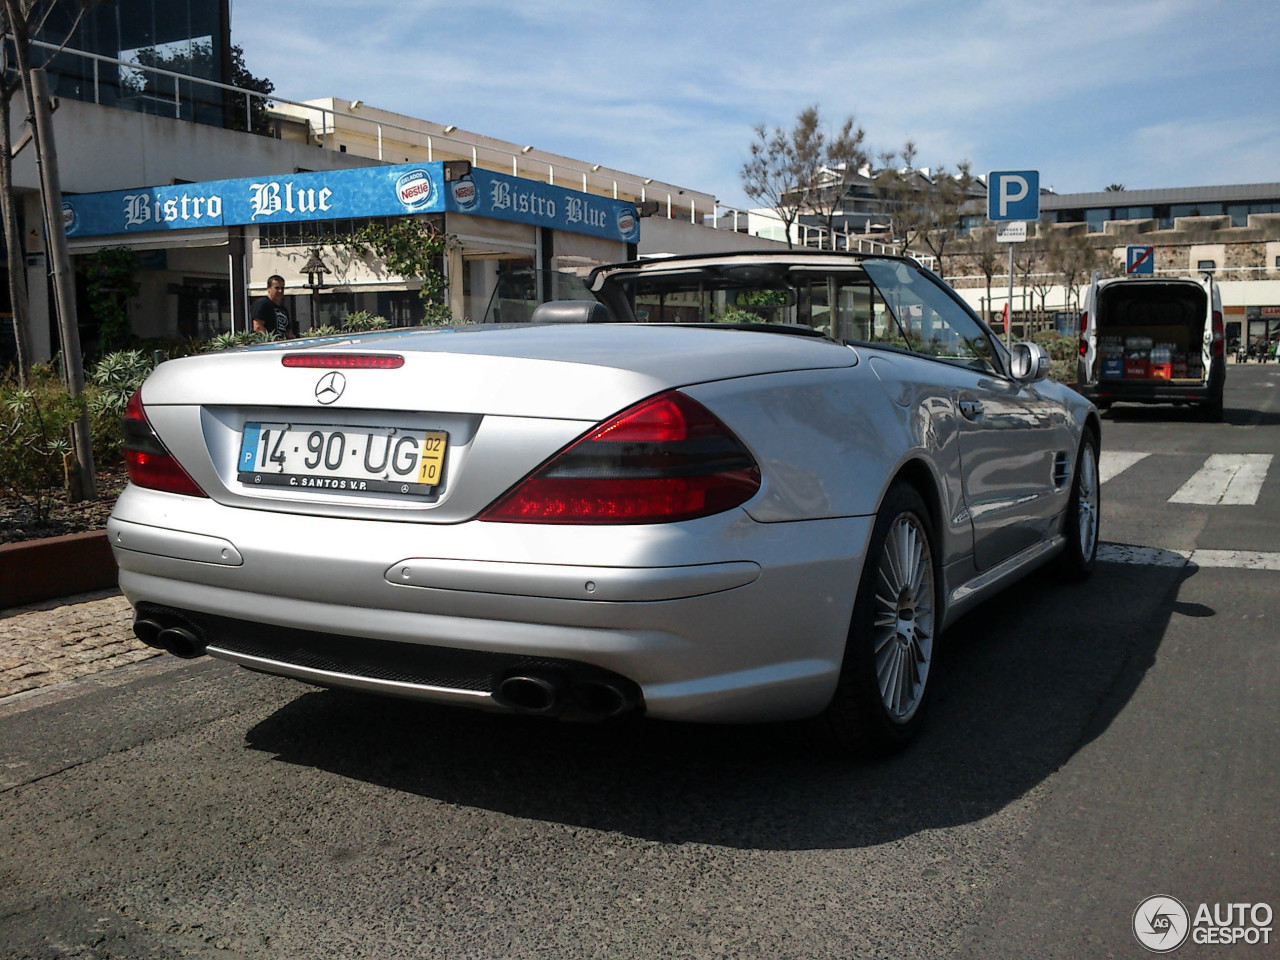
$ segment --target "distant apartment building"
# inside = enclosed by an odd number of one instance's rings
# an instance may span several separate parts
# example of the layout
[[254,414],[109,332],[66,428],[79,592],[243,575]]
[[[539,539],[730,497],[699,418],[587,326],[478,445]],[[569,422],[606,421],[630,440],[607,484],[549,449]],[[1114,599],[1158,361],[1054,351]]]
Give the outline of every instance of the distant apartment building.
[[[1128,249],[1151,247],[1150,262],[1154,276],[1192,276],[1211,273],[1221,287],[1228,335],[1242,338],[1275,337],[1280,331],[1280,182],[1072,194],[1040,193],[1041,226],[1031,226],[1029,243],[1015,246],[1014,309],[1018,311],[1043,302],[1047,310],[1069,314],[1079,308],[1079,294],[1089,277],[1077,277],[1075,286],[1058,282],[1042,233],[1045,229],[1087,245],[1095,253],[1097,266],[1105,275],[1122,275],[1128,268]],[[981,273],[977,250],[994,230],[979,213],[971,218],[969,236],[945,265],[948,277],[975,308],[999,311],[1008,297],[1007,260],[999,257],[990,305],[986,303],[986,277]],[[1039,248],[1041,256],[1033,262],[1031,255]]]

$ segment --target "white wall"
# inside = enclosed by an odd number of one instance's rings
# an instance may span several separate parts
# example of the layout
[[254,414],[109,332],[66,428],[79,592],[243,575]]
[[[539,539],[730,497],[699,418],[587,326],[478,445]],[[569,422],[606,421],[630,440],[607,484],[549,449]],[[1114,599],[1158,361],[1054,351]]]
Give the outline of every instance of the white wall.
[[[372,165],[373,161],[346,154],[190,122],[164,118],[62,98],[53,119],[62,188],[67,193],[119,190],[143,186],[167,185],[175,179],[194,181],[227,179],[276,173],[292,173],[299,167],[310,170],[338,169]],[[28,148],[14,161],[14,183],[18,189],[39,189],[33,150]],[[14,130],[20,130],[20,118],[15,118]]]
[[784,250],[788,247],[784,241],[776,241],[723,229],[716,229],[699,224],[656,217],[648,217],[641,220],[641,234],[638,250],[641,256],[665,254],[692,254],[754,250]]

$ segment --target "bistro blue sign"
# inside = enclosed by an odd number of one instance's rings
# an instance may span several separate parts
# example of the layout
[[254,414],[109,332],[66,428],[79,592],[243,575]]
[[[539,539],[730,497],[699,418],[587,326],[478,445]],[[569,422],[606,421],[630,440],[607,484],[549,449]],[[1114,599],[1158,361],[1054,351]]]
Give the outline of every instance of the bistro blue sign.
[[441,162],[434,162],[218,181],[64,196],[63,212],[69,238],[110,236],[159,231],[315,220],[346,219],[452,211],[633,243],[639,240],[639,221],[633,204],[543,183],[481,170],[446,184]]

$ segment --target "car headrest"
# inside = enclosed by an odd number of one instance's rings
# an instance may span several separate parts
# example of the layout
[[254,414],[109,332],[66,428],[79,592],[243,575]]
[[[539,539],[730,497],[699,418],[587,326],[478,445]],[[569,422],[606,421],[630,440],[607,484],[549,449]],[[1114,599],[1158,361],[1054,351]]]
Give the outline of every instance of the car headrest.
[[592,300],[563,300],[543,303],[535,307],[530,318],[532,323],[562,324],[567,323],[595,323],[612,322],[613,317],[603,303]]

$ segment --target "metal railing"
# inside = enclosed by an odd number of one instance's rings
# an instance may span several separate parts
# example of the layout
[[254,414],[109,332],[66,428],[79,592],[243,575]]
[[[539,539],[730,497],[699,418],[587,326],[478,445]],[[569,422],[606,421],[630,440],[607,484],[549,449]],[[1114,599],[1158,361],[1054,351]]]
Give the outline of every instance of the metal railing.
[[[623,191],[643,202],[658,200],[658,214],[669,220],[686,220],[692,225],[747,234],[744,224],[750,217],[782,223],[771,211],[749,211],[712,201],[711,209],[700,214],[697,201],[661,184],[653,191],[654,178],[599,174],[601,165],[563,158],[557,162],[528,156],[529,147],[512,150],[449,133],[435,133],[391,121],[365,117],[356,112],[294,100],[162,68],[35,40],[31,46],[63,57],[80,58],[92,64],[93,103],[102,105],[103,65],[123,71],[153,75],[157,91],[165,80],[172,84],[172,96],[153,96],[151,103],[172,105],[174,119],[195,119],[195,104],[223,107],[223,96],[243,97],[246,127],[251,129],[254,103],[259,102],[264,109],[273,104],[285,104],[303,113],[309,136],[314,135],[320,148],[327,149],[338,132],[338,117],[366,128],[376,143],[376,160],[385,162],[385,146],[388,130],[400,135],[401,142],[425,150],[427,163],[436,160],[437,154],[452,159],[469,159],[477,167],[505,172],[509,164],[511,175],[541,178],[554,185],[559,172],[562,183],[581,184],[581,190],[620,199]],[[823,226],[796,224],[793,241],[804,247],[881,254],[894,254],[894,246],[847,231],[829,231]],[[218,91],[218,100],[190,100],[190,116],[184,117],[183,84]],[[752,235],[773,234],[775,229],[762,228]],[[275,119],[296,119],[287,114],[277,113]],[[119,77],[108,86],[122,86]],[[924,263],[936,258],[916,256]],[[123,109],[131,109],[127,103],[115,103]]]
[[401,135],[404,143],[425,150],[427,163],[437,159],[437,154],[459,159],[470,159],[475,166],[506,172],[508,166],[512,175],[544,178],[549,183],[580,183],[584,193],[594,189],[617,200],[624,191],[644,201],[659,200],[659,212],[672,219],[687,219],[694,224],[700,223],[696,200],[686,197],[687,207],[678,199],[679,192],[661,184],[656,192],[652,189],[654,178],[598,174],[601,165],[566,159],[553,161],[527,156],[528,148],[513,150],[449,133],[435,133],[391,121],[365,117],[356,112],[288,99],[162,68],[40,41],[32,41],[32,47],[56,53],[58,57],[82,58],[92,64],[93,103],[102,105],[103,65],[132,72],[149,74],[155,77],[172,85],[172,97],[155,98],[154,103],[171,103],[174,119],[193,119],[183,116],[184,99],[181,87],[186,83],[243,98],[246,118],[252,117],[255,100],[265,106],[283,103],[301,112],[322,149],[337,135],[337,118],[365,127],[376,142],[376,159],[385,162],[385,144],[389,130]]
[[[1280,280],[1280,267],[1256,266],[1218,267],[1211,273],[1216,281],[1240,279],[1248,280],[1259,279],[1269,279]],[[949,284],[967,287],[986,284],[987,278],[981,274],[976,275],[950,275],[946,277]],[[1179,278],[1201,276],[1205,271],[1189,269],[1159,269],[1149,275]],[[1033,281],[1047,278],[1060,278],[1062,274],[1049,271],[1039,271],[1026,274],[1015,272],[1014,276],[1015,284],[1020,284],[1025,276]],[[1003,270],[992,275],[992,285],[1008,284],[1008,270]],[[1061,286],[1063,282],[1059,279],[1053,285]],[[1088,277],[1084,282],[1088,286]]]

